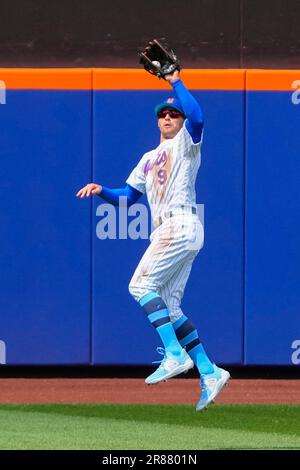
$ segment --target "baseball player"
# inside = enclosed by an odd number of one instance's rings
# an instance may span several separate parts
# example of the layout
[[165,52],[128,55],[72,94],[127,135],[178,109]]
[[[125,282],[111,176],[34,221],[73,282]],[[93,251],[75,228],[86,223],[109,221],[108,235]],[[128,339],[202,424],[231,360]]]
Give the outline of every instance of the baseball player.
[[179,70],[165,76],[176,95],[157,105],[155,111],[161,136],[159,147],[145,153],[126,181],[126,187],[119,189],[111,189],[92,182],[78,191],[77,196],[82,198],[97,194],[108,202],[118,206],[120,197],[127,197],[128,205],[134,204],[145,192],[147,196],[155,229],[150,238],[151,242],[135,271],[129,285],[129,292],[144,310],[149,320],[156,329],[164,346],[158,349],[164,356],[158,368],[144,381],[148,384],[155,384],[187,371],[195,365],[200,373],[201,396],[196,408],[197,412],[204,409],[213,401],[230,378],[230,374],[210,361],[200,341],[196,328],[182,311],[180,305],[193,262],[203,244],[204,234],[203,227],[197,215],[196,205],[195,182],[200,163],[200,152],[203,134],[203,115],[199,105],[180,79]]

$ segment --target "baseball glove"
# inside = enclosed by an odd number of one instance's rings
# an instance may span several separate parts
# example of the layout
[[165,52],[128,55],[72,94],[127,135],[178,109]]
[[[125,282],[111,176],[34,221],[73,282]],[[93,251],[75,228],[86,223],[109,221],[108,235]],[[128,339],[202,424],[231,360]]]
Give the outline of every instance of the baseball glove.
[[168,49],[166,45],[162,45],[158,40],[154,39],[149,42],[145,49],[139,53],[140,58],[140,62],[143,66],[146,71],[160,78],[165,79],[165,75],[173,73],[176,69],[180,71],[181,67],[179,61],[177,57],[173,51]]

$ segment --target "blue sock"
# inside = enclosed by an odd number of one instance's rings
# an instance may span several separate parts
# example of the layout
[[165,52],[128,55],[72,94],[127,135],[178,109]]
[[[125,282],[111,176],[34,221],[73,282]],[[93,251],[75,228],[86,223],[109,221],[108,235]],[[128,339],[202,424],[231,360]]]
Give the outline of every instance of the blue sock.
[[162,298],[157,295],[159,294],[152,292],[147,294],[141,298],[139,303],[144,309],[147,315],[149,320],[156,329],[161,339],[164,346],[165,350],[174,354],[181,354],[182,348],[178,340],[171,322],[170,319],[168,310],[166,305]]
[[176,335],[182,347],[184,347],[192,359],[200,374],[209,374],[214,372],[214,368],[205,351],[201,343],[199,338],[198,333],[195,327],[185,315],[182,315],[173,325]]

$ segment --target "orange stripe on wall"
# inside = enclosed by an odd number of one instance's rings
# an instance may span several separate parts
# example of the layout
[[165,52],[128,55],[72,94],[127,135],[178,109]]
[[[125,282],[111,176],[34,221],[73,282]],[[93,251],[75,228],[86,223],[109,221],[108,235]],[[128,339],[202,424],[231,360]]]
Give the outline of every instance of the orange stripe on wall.
[[[92,79],[94,90],[171,90],[169,85],[165,80],[160,80],[141,69],[104,69],[0,69],[0,80],[4,81],[7,89],[40,89],[83,90],[92,89]],[[242,70],[213,70],[207,69],[196,70],[186,69],[181,74],[187,87],[191,89],[234,90],[244,90],[245,72]]]
[[[300,70],[247,70],[246,77],[246,90],[251,91],[290,91],[296,88],[299,88],[300,82]],[[299,81],[299,85],[294,84],[295,81]]]
[[56,90],[60,89],[65,90],[90,90],[92,86],[92,69],[0,69],[0,80],[4,81],[7,89],[43,89]]
[[[170,86],[164,79],[159,80],[142,69],[93,69],[93,85],[95,90],[169,90]],[[240,69],[234,70],[194,69],[185,69],[180,73],[185,84],[189,89],[224,90],[243,90],[245,81],[245,71]]]
[[[170,90],[168,83],[148,74],[142,69],[114,69],[108,68],[82,69],[0,69],[0,80],[5,82],[6,89],[36,89],[65,90],[91,90],[92,86],[96,90]],[[181,74],[187,87],[192,90],[236,90],[241,91],[245,89],[252,91],[290,91],[296,88],[295,81],[300,80],[300,70],[257,70],[227,69],[184,69]]]

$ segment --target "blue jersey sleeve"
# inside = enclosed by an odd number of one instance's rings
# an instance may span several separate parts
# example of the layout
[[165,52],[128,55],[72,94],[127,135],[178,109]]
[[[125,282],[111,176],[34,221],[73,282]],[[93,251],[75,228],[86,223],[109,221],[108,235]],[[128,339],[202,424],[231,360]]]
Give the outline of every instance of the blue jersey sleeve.
[[102,190],[98,197],[100,197],[109,203],[113,205],[118,206],[119,204],[119,198],[122,197],[126,197],[127,199],[127,205],[130,206],[136,202],[143,194],[142,193],[131,186],[127,184],[124,188],[112,189],[102,186]]
[[177,97],[180,101],[186,117],[187,119],[186,123],[186,127],[188,131],[191,136],[194,143],[199,143],[201,140],[204,122],[202,110],[199,104],[192,95],[187,89],[180,79],[172,84],[172,85]]

